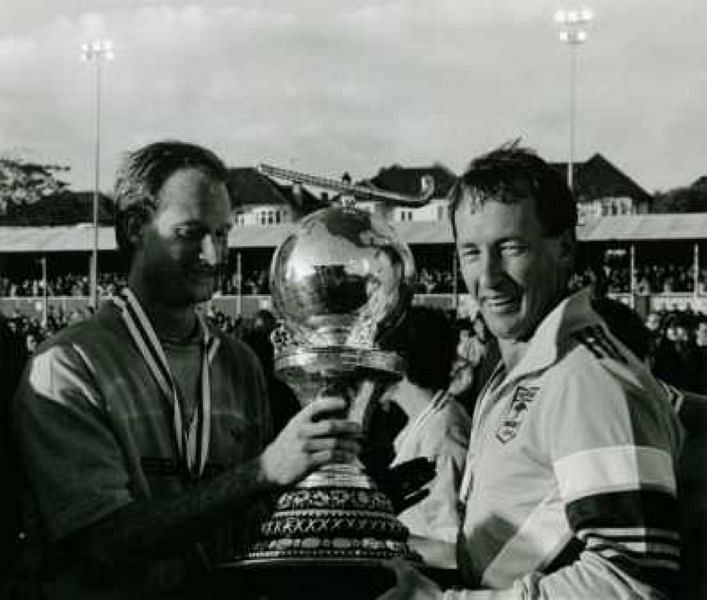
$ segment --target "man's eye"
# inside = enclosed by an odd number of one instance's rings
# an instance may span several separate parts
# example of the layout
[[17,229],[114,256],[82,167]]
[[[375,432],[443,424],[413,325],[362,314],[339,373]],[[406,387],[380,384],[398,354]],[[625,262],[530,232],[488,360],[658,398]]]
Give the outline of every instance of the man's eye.
[[470,261],[477,260],[481,252],[476,248],[464,248],[461,252],[461,257],[463,260]]
[[184,240],[191,241],[199,241],[204,236],[204,232],[201,228],[193,227],[176,227],[174,231],[177,237]]
[[527,247],[523,244],[517,243],[508,243],[510,244],[505,244],[501,247],[501,251],[504,256],[518,256],[524,253]]
[[220,242],[220,243],[227,242],[230,229],[224,229],[216,232],[215,235],[216,240]]

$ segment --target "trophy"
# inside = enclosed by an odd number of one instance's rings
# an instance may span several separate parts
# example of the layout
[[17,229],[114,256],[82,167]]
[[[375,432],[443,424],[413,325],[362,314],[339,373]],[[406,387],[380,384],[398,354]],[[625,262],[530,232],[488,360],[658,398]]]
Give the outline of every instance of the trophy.
[[[355,207],[351,198],[342,205],[326,207],[305,217],[278,247],[272,260],[270,278],[273,307],[281,320],[281,326],[272,334],[275,347],[275,369],[279,377],[291,386],[301,403],[308,403],[324,393],[348,399],[348,418],[362,424],[370,403],[377,401],[391,383],[403,376],[404,361],[396,353],[386,350],[384,342],[403,316],[412,298],[415,272],[411,251],[382,216]],[[330,464],[312,473],[279,497],[273,514],[261,526],[258,540],[238,562],[244,565],[272,564],[307,565],[378,565],[382,559],[398,557],[413,561],[422,560],[407,544],[408,529],[396,519],[390,500],[378,489],[361,464]],[[410,206],[424,204],[433,193],[433,184],[425,179],[418,199],[261,165],[261,171],[282,178],[337,190],[348,196],[363,196]]]

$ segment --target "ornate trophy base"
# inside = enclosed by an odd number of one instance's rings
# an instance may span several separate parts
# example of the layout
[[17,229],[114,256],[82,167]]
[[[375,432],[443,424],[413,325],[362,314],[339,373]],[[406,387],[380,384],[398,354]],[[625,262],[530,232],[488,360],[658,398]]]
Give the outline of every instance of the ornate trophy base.
[[310,475],[296,487],[282,494],[271,517],[261,525],[259,541],[237,561],[244,565],[285,561],[286,563],[347,564],[356,563],[379,564],[381,560],[398,557],[415,562],[421,562],[421,557],[407,546],[408,530],[396,518],[390,501],[356,465],[332,465]]

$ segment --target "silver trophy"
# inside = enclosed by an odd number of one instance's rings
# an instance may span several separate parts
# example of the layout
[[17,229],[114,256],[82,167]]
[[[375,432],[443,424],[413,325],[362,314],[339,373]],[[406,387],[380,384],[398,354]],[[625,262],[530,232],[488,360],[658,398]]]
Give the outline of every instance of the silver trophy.
[[[402,357],[385,349],[384,342],[402,318],[412,298],[415,270],[411,251],[382,216],[356,208],[350,201],[317,211],[304,218],[278,248],[272,260],[270,277],[273,306],[283,325],[273,333],[276,373],[294,389],[301,403],[309,402],[326,392],[349,399],[348,418],[361,424],[370,404],[404,373]],[[260,528],[260,538],[241,560],[246,564],[282,562],[300,564],[378,564],[381,559],[396,557],[420,560],[407,544],[408,531],[396,518],[390,500],[377,488],[360,463],[354,464],[331,464],[315,472],[279,497],[274,513]],[[419,198],[409,198],[288,171],[263,166],[265,173],[339,191],[349,196],[363,195],[410,206],[424,204],[432,194],[433,186],[426,180]]]

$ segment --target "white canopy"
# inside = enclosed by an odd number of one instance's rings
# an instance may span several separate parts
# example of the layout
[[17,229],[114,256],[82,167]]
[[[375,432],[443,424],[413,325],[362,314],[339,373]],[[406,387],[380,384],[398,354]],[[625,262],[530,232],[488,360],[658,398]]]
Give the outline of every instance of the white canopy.
[[[707,213],[685,213],[681,214],[653,214],[601,217],[588,220],[578,228],[578,236],[581,241],[595,242],[618,240],[626,241],[707,240]],[[0,253],[89,252],[93,245],[93,229],[91,224],[83,223],[71,226],[38,227],[0,226]],[[229,247],[236,249],[259,248],[273,248],[280,244],[292,229],[294,223],[264,226],[235,226],[229,235]],[[394,225],[406,242],[411,245],[452,244],[452,234],[450,224],[446,220],[438,222],[402,222]],[[117,249],[113,227],[100,227],[98,250],[108,251]]]

